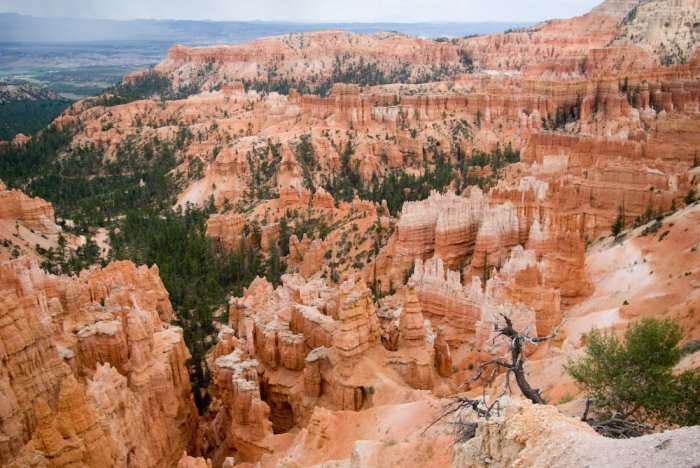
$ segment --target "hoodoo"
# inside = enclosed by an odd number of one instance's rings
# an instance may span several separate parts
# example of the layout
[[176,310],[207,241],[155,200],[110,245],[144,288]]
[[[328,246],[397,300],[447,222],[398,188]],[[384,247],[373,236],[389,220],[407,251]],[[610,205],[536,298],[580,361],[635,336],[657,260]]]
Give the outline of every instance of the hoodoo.
[[197,46],[173,45],[157,66],[130,73],[112,89],[70,105],[50,126],[31,136],[0,143],[0,334],[0,465],[16,467],[131,466],[135,467],[468,466],[696,466],[700,457],[699,358],[700,320],[700,0],[607,0],[586,14],[486,35],[430,39],[393,32],[359,33],[333,30],[297,32],[230,45]]

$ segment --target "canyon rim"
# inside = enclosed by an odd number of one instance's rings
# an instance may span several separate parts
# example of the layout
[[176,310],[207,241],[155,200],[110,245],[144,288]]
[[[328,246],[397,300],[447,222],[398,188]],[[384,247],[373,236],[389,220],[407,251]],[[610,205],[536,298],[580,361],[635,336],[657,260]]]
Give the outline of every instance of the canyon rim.
[[[637,438],[609,438],[582,417],[588,394],[567,368],[586,355],[598,329],[620,339],[643,323],[672,323],[679,329],[677,357],[664,376],[688,376],[683,412],[698,410],[700,351],[700,0],[607,0],[585,14],[484,35],[425,38],[393,31],[363,33],[330,29],[287,33],[233,45],[173,45],[155,66],[131,71],[118,83],[94,96],[72,102],[42,130],[0,142],[0,465],[11,467],[134,467],[615,466],[700,466],[700,427],[653,414]],[[37,108],[37,100],[58,99],[52,92],[14,83],[0,89],[3,100]],[[440,418],[455,401],[475,402],[473,408],[499,400],[489,417],[466,411]],[[512,366],[474,380],[483,363],[515,356]],[[502,341],[506,323],[525,337],[520,355],[513,354],[517,339]],[[533,400],[511,376],[518,366],[543,405]]]

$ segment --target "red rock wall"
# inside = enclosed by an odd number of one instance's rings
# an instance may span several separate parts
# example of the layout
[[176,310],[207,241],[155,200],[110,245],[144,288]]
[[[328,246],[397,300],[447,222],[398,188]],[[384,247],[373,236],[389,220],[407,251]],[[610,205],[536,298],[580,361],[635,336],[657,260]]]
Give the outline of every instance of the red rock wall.
[[48,202],[38,197],[32,198],[17,190],[8,191],[0,189],[0,220],[13,220],[39,232],[45,234],[55,234],[61,230],[55,223],[54,211],[52,205]]

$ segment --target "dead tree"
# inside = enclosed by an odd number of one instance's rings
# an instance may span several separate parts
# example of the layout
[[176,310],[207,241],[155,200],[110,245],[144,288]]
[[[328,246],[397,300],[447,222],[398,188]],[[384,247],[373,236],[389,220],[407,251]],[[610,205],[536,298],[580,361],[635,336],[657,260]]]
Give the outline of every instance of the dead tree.
[[[512,376],[523,395],[535,404],[545,404],[544,400],[540,393],[540,389],[533,388],[527,380],[524,367],[526,348],[528,344],[536,344],[553,339],[557,334],[566,321],[562,321],[548,336],[534,337],[529,336],[530,326],[520,333],[513,327],[512,319],[502,314],[503,322],[494,319],[494,330],[496,334],[493,339],[491,351],[503,346],[507,346],[509,352],[501,358],[492,359],[482,363],[477,367],[475,375],[466,381],[458,388],[456,393],[460,392],[464,387],[485,377],[482,396],[474,399],[462,397],[455,397],[453,401],[445,407],[438,417],[433,421],[429,427],[448,416],[453,414],[453,419],[451,423],[455,428],[455,434],[458,441],[473,438],[477,423],[466,423],[463,418],[467,413],[472,412],[481,417],[488,419],[495,409],[499,410],[501,399],[507,394],[512,394],[511,380]],[[505,370],[505,378],[503,387],[497,397],[487,403],[487,388],[491,386],[499,374]]]
[[598,420],[589,416],[591,406],[594,401],[594,398],[587,398],[586,405],[581,420],[589,425],[597,432],[605,437],[614,438],[629,438],[638,437],[649,433],[653,430],[655,426],[640,423],[631,419],[625,418],[620,413],[614,412],[608,419]]
[[486,400],[486,390],[494,381],[500,371],[505,371],[505,383],[500,394],[487,409],[487,415],[500,398],[504,396],[506,392],[511,393],[511,376],[513,376],[522,394],[535,404],[544,404],[544,400],[540,393],[540,389],[534,388],[528,383],[524,367],[526,347],[529,344],[536,344],[553,339],[558,333],[564,322],[557,326],[549,335],[541,337],[529,337],[530,325],[522,332],[516,331],[509,316],[501,315],[504,321],[500,322],[494,319],[494,330],[496,334],[492,341],[493,345],[492,350],[505,345],[509,348],[510,359],[501,358],[488,360],[480,364],[475,375],[464,383],[460,389],[465,385],[475,382],[481,379],[485,372],[489,372],[485,380],[482,402]]

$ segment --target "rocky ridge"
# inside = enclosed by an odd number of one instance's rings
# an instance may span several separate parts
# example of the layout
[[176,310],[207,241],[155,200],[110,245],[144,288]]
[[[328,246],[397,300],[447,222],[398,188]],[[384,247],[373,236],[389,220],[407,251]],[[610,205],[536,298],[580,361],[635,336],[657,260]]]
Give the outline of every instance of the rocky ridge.
[[80,245],[84,240],[71,234],[63,232],[62,228],[56,222],[53,206],[49,202],[38,197],[33,198],[18,190],[7,190],[4,184],[0,180],[0,259],[9,259],[24,255],[39,259],[43,257],[36,251],[38,246],[45,250],[58,248],[59,239],[61,235],[65,240],[67,245],[72,246]]
[[12,102],[31,100],[56,100],[60,98],[48,89],[28,84],[29,83],[0,83],[0,105]]
[[564,415],[551,406],[535,405],[525,401],[507,402],[501,415],[479,425],[474,438],[467,442],[456,445],[451,463],[452,467],[478,467],[486,465],[497,467],[526,466],[536,467],[555,466],[596,466],[613,465],[623,467],[642,466],[646,467],[661,466],[691,466],[697,454],[692,446],[700,435],[698,427],[684,428],[638,438],[623,440],[607,439],[598,435],[586,424]]

